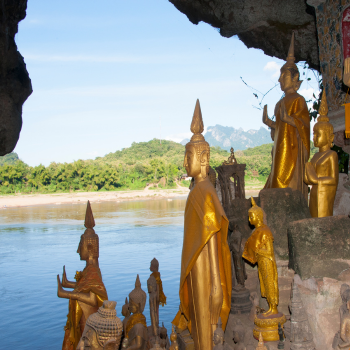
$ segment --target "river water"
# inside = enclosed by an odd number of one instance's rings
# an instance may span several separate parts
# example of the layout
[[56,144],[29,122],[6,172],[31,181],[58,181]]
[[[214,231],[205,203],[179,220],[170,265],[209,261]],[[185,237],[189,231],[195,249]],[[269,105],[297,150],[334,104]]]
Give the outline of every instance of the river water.
[[[68,308],[68,300],[57,298],[57,289],[56,274],[62,275],[62,269],[65,264],[68,279],[73,281],[76,270],[82,270],[85,265],[76,252],[81,235],[84,231],[83,225],[86,207],[85,203],[81,204],[38,206],[5,209],[0,211],[0,316],[0,349],[23,349],[50,350],[61,349]],[[149,267],[151,260],[155,257],[159,260],[164,292],[167,297],[167,305],[160,307],[160,319],[170,332],[171,322],[178,309],[179,303],[178,293],[183,232],[183,216],[186,198],[169,200],[165,199],[144,201],[91,203],[96,223],[95,230],[99,236],[100,246],[99,264],[109,299],[117,301],[117,314],[122,320],[121,309],[126,297],[133,288],[137,274],[139,274],[143,290],[147,293],[147,280],[150,274]],[[150,325],[148,299],[144,313]]]

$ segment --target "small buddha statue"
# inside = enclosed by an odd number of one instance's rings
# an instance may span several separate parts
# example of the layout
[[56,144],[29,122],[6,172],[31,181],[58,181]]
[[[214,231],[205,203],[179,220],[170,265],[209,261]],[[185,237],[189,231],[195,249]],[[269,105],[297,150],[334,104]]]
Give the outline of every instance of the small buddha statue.
[[234,150],[231,146],[230,151],[230,156],[229,156],[227,161],[224,161],[222,165],[229,165],[236,164],[237,162],[237,161],[234,154]]
[[214,343],[214,347],[213,350],[224,350],[224,332],[222,328],[222,325],[221,318],[219,318],[218,326],[216,330],[214,332],[213,339]]
[[309,209],[312,217],[320,217],[333,216],[333,207],[339,179],[338,157],[336,152],[331,150],[332,144],[334,139],[333,126],[329,123],[328,112],[325,90],[324,89],[319,110],[319,114],[320,114],[314,127],[314,145],[319,148],[319,152],[314,155],[310,162],[306,163],[304,178],[305,183],[312,186],[310,193]]
[[223,329],[225,329],[230,310],[232,282],[230,255],[227,239],[228,221],[215,190],[208,177],[209,168],[210,148],[202,134],[204,127],[198,99],[197,101],[191,125],[193,135],[190,142],[186,144],[184,163],[188,176],[194,177],[194,184],[188,196],[185,212],[184,235],[181,263],[180,288],[179,292],[181,308],[172,322],[177,327],[184,325],[183,321],[187,320],[187,327],[193,339],[195,349],[213,350],[213,335],[220,316],[223,323]]
[[177,340],[177,334],[174,329],[174,325],[172,325],[172,332],[170,336],[171,345],[169,349],[170,350],[179,350],[179,346]]
[[164,294],[162,284],[161,276],[159,272],[159,263],[157,259],[155,258],[153,258],[150,265],[150,271],[152,272],[150,276],[153,276],[156,280],[157,284],[158,304],[157,309],[158,317],[159,319],[159,304],[163,306],[166,304],[166,297]]
[[126,329],[126,325],[128,320],[130,316],[129,305],[128,299],[126,296],[125,303],[122,307],[122,315],[124,316],[123,323],[123,333],[125,334]]
[[338,348],[341,349],[345,349],[350,347],[350,312],[349,314],[350,308],[350,301],[347,302],[348,313],[344,315],[344,316],[341,323],[340,334],[341,341],[339,341]]
[[170,345],[167,333],[167,330],[165,326],[164,327],[164,322],[162,322],[162,327],[159,328],[159,338],[160,346],[165,348],[169,348]]
[[[344,317],[349,314],[349,311],[347,305],[350,300],[350,287],[349,285],[344,283],[343,285],[342,283],[340,290],[340,294],[342,302],[341,306],[339,308],[340,323],[340,327],[341,329],[342,322]],[[340,331],[338,331],[335,335],[333,340],[332,347],[333,349],[337,349],[338,345],[343,343],[342,339],[340,337]]]
[[[108,300],[107,292],[102,280],[102,277],[98,262],[99,252],[99,238],[93,229],[95,223],[89,200],[87,206],[84,226],[87,228],[81,237],[77,252],[80,256],[80,259],[86,261],[86,266],[82,272],[76,272],[76,282],[69,281],[66,276],[65,267],[63,267],[62,284],[59,275],[57,275],[57,281],[58,285],[57,294],[58,298],[64,298],[69,299],[69,312],[67,316],[67,322],[65,328],[65,334],[62,347],[62,350],[76,350],[77,346],[85,327],[85,323],[89,316],[95,313],[102,305],[104,300]],[[72,291],[67,291],[62,287],[74,289]]]
[[146,350],[148,341],[148,334],[146,320],[145,316],[142,313],[144,309],[146,301],[146,294],[141,288],[141,283],[138,274],[135,283],[135,288],[129,295],[129,310],[131,314],[129,318],[126,326],[125,339],[123,340],[124,348],[131,350]]
[[151,275],[147,282],[149,297],[149,305],[151,321],[153,337],[158,337],[159,318],[158,314],[159,302],[157,286],[157,282],[155,278]]
[[279,80],[281,89],[284,93],[284,97],[276,104],[274,112],[275,117],[275,121],[270,120],[267,113],[267,105],[264,106],[263,117],[263,123],[275,131],[273,133],[274,142],[271,173],[265,185],[265,188],[290,188],[301,191],[306,199],[308,198],[308,190],[307,185],[303,182],[305,163],[308,161],[310,152],[310,119],[307,105],[304,97],[297,93],[302,82],[299,80],[300,74],[295,63],[294,50],[294,32],[293,32],[286,63],[281,68],[281,72]]
[[278,312],[277,306],[279,302],[278,276],[276,263],[275,259],[273,242],[274,240],[271,231],[267,225],[264,216],[264,212],[261,208],[257,206],[252,196],[251,198],[252,206],[248,211],[249,221],[255,228],[246,242],[243,254],[242,256],[252,264],[258,264],[258,269],[261,292],[261,296],[267,299],[269,307],[268,311],[258,315],[254,322],[257,327],[254,330],[255,339],[259,336],[259,332],[261,332],[265,341],[275,341],[279,340],[278,329],[278,323],[284,324],[287,320],[283,314]]
[[265,347],[263,338],[262,333],[259,333],[259,340],[258,345],[256,349],[257,350],[268,350],[266,346]]
[[86,325],[80,341],[78,345],[78,349],[104,350],[105,349],[118,350],[122,334],[122,321],[117,317],[115,308],[116,306],[116,302],[106,300],[96,313],[90,315],[86,322]]
[[233,340],[235,344],[234,349],[235,350],[245,350],[246,348],[245,344],[244,343],[245,334],[245,330],[243,326],[240,322],[237,322],[233,328]]

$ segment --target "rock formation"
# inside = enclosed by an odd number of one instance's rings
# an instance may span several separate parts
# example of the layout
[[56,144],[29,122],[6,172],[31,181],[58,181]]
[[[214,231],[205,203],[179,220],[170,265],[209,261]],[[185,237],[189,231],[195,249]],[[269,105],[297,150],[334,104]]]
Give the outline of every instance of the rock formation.
[[0,0],[0,16],[1,20],[0,33],[0,126],[0,154],[1,156],[11,152],[15,147],[18,140],[22,125],[22,107],[24,102],[32,92],[31,82],[22,56],[17,50],[15,39],[15,35],[18,30],[18,23],[26,17],[27,0]]
[[258,2],[254,0],[235,0],[231,1],[225,0],[169,0],[178,10],[185,14],[192,23],[197,24],[201,21],[205,22],[220,30],[220,34],[225,37],[231,37],[235,35],[249,48],[255,48],[262,49],[266,55],[278,57],[285,60],[288,49],[292,30],[295,30],[296,40],[296,52],[295,50],[296,61],[307,61],[312,68],[319,69],[319,60],[316,27],[314,9],[303,0],[262,0]]

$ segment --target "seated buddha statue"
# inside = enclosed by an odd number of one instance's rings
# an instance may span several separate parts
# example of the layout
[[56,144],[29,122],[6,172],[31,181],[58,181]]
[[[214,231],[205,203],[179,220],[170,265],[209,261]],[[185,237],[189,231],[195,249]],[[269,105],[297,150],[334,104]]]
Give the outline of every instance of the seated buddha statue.
[[132,350],[146,350],[148,345],[148,332],[147,328],[146,319],[142,312],[143,312],[145,306],[146,300],[146,294],[141,288],[141,284],[138,274],[135,283],[135,288],[129,295],[129,310],[131,314],[128,320],[126,325],[125,338],[123,341],[123,345],[125,349]]
[[328,112],[325,90],[324,89],[319,110],[319,114],[320,114],[314,127],[314,145],[319,148],[319,152],[314,155],[310,162],[306,163],[304,178],[305,183],[312,186],[310,194],[309,208],[312,217],[324,217],[333,215],[333,207],[339,179],[338,157],[336,152],[331,150],[333,140],[334,140],[333,126],[329,123]]
[[297,93],[302,82],[299,80],[300,74],[295,63],[294,50],[294,31],[293,33],[286,63],[281,68],[279,81],[281,89],[285,96],[276,104],[274,112],[275,117],[275,121],[270,120],[267,113],[267,105],[265,105],[263,115],[263,122],[273,130],[273,137],[274,141],[271,172],[264,188],[285,188],[289,187],[300,191],[307,200],[308,189],[303,180],[305,164],[308,161],[310,152],[310,119],[307,105],[304,97]]
[[210,149],[202,134],[204,127],[198,99],[197,101],[191,125],[192,137],[190,142],[186,144],[184,162],[188,176],[194,177],[194,184],[189,194],[185,209],[183,246],[182,250],[180,284],[179,292],[180,300],[180,309],[172,322],[179,329],[187,327],[193,339],[195,349],[213,350],[213,334],[216,329],[220,316],[225,330],[230,310],[232,283],[230,250],[227,241],[228,222],[216,192],[208,177],[209,167]]
[[[98,309],[108,297],[102,278],[98,263],[99,251],[99,238],[93,229],[95,223],[89,200],[87,206],[84,226],[87,228],[81,237],[77,252],[80,256],[80,259],[86,261],[86,266],[82,272],[77,272],[75,278],[77,282],[69,281],[66,276],[65,267],[63,268],[62,283],[58,274],[57,281],[58,285],[57,294],[59,298],[64,298],[69,299],[69,312],[67,316],[67,322],[65,328],[65,334],[62,347],[62,350],[76,350],[79,341],[84,330],[86,321],[90,315],[98,311]],[[62,287],[74,289],[72,291],[67,291]]]
[[[278,332],[278,323],[284,324],[286,321],[284,314],[278,312],[277,306],[279,302],[279,293],[277,267],[275,259],[272,232],[266,224],[266,220],[264,217],[264,212],[261,208],[257,206],[252,196],[251,198],[252,206],[248,212],[250,225],[256,226],[251,235],[246,242],[242,256],[252,264],[257,264],[261,292],[261,296],[267,299],[269,307],[268,311],[256,317],[254,323],[258,327],[254,329],[254,335],[257,339],[261,331],[265,341],[275,341],[279,339]],[[263,328],[261,330],[259,324],[271,329],[265,333]],[[266,321],[267,317],[273,320]]]

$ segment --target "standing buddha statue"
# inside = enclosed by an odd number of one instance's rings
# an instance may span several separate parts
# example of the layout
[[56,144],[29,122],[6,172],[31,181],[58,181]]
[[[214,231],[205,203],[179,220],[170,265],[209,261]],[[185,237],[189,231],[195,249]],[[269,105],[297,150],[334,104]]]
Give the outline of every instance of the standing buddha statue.
[[191,125],[192,137],[190,142],[186,144],[184,163],[188,176],[194,177],[194,184],[190,192],[186,203],[184,225],[184,234],[181,264],[180,287],[179,293],[180,299],[180,309],[172,323],[181,329],[186,318],[188,329],[193,339],[195,350],[205,349],[213,350],[213,335],[220,316],[225,330],[230,310],[231,289],[232,287],[230,253],[227,242],[228,220],[220,203],[215,190],[208,177],[209,167],[210,149],[202,134],[204,127],[198,99],[197,101]]
[[146,294],[141,288],[141,283],[138,274],[135,283],[135,288],[129,295],[129,308],[131,315],[127,321],[126,328],[125,337],[123,341],[125,347],[126,342],[126,349],[133,350],[146,350],[148,341],[148,332],[147,328],[146,319],[142,312],[143,312],[145,306],[146,300]]
[[334,140],[333,126],[329,123],[328,112],[325,90],[323,90],[322,100],[319,109],[319,114],[320,114],[314,127],[314,145],[319,148],[319,152],[314,155],[310,162],[306,163],[304,178],[305,183],[312,186],[310,196],[309,208],[312,217],[324,217],[333,215],[333,207],[339,179],[338,157],[336,152],[331,150],[333,140]]
[[[90,315],[98,311],[98,308],[102,306],[104,300],[108,299],[106,289],[102,281],[102,276],[100,271],[98,262],[99,252],[99,238],[93,229],[95,223],[89,200],[87,206],[84,226],[87,228],[81,237],[77,252],[80,256],[80,259],[86,261],[86,266],[82,272],[77,272],[75,277],[76,282],[69,281],[66,276],[65,267],[63,267],[62,284],[59,275],[57,275],[57,281],[58,285],[57,294],[58,298],[64,298],[69,299],[69,312],[67,316],[67,322],[65,328],[65,333],[62,350],[76,350],[79,341],[84,330],[86,321]],[[72,291],[64,290],[62,287],[74,289]]]
[[159,308],[159,299],[157,289],[157,283],[155,278],[151,275],[147,281],[147,284],[149,296],[149,306],[151,322],[151,325],[153,336],[156,337],[158,336],[159,320],[158,310]]
[[305,163],[308,161],[310,152],[310,119],[307,105],[305,99],[297,93],[302,81],[299,80],[300,75],[297,67],[295,63],[294,50],[294,31],[293,33],[286,63],[281,68],[281,72],[279,80],[281,88],[285,95],[276,105],[274,113],[276,118],[275,122],[269,119],[267,112],[267,105],[264,106],[263,118],[263,122],[272,129],[274,129],[274,142],[271,173],[265,185],[265,188],[290,188],[301,191],[307,200],[308,190],[307,185],[303,182]]
[[156,279],[157,283],[158,300],[159,300],[157,313],[158,311],[158,318],[159,316],[159,305],[160,303],[163,307],[166,303],[166,297],[164,294],[162,284],[161,276],[159,272],[159,263],[157,259],[155,258],[153,258],[150,265],[150,271],[152,272],[150,276],[152,276]]
[[274,239],[270,229],[266,224],[262,208],[258,207],[251,196],[252,207],[248,212],[250,225],[256,226],[251,235],[246,242],[242,256],[252,264],[258,264],[258,272],[261,291],[261,296],[267,299],[269,307],[268,311],[257,316],[254,321],[256,326],[253,332],[257,340],[261,331],[264,341],[275,341],[279,340],[278,329],[278,323],[284,324],[287,320],[283,314],[278,312],[277,306],[279,302],[279,298],[278,277],[273,244]]

